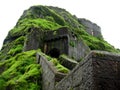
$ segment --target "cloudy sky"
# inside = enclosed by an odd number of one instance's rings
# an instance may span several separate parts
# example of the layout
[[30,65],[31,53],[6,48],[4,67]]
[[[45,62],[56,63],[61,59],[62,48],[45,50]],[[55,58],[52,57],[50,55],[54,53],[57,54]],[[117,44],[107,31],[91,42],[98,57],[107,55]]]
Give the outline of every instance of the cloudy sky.
[[1,0],[0,3],[0,49],[2,46],[3,40],[4,40],[8,33],[8,31],[14,27],[17,21],[20,17],[25,9],[27,9],[31,6],[36,5],[47,5],[60,7],[65,9],[74,15],[75,15],[80,18],[84,18],[88,19],[97,24],[101,27],[101,29],[104,39],[113,45],[117,48],[120,48],[120,24],[119,26],[120,18],[120,0]]

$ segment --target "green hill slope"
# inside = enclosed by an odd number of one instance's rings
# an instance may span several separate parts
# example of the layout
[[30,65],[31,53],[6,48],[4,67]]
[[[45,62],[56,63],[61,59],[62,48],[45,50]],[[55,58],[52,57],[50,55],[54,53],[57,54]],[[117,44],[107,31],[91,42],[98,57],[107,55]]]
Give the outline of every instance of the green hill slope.
[[[22,15],[13,29],[9,31],[8,36],[5,38],[3,46],[0,52],[0,90],[5,90],[9,88],[9,90],[41,90],[41,72],[40,65],[36,64],[35,55],[37,51],[38,50],[33,50],[24,52],[24,43],[26,39],[26,37],[29,33],[31,28],[39,28],[44,31],[47,30],[55,30],[61,27],[66,27],[70,30],[76,35],[78,39],[81,39],[82,38],[84,42],[88,45],[91,50],[102,50],[117,53],[119,53],[119,51],[117,50],[111,45],[102,38],[100,37],[95,37],[87,33],[85,29],[87,28],[79,22],[78,18],[70,14],[70,13],[63,9],[57,7],[47,6],[32,6],[34,7],[30,7],[28,10],[24,11],[23,15]],[[62,70],[66,70],[65,68]]]

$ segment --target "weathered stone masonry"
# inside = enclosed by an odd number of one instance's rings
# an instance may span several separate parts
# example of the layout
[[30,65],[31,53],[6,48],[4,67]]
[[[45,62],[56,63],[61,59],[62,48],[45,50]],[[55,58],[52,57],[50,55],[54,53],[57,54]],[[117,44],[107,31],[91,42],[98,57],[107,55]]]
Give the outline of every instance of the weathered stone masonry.
[[[43,73],[43,83],[44,89],[42,90],[120,90],[120,59],[120,55],[108,53],[108,52],[95,51],[91,51],[85,58],[85,59],[78,64],[65,78],[63,74],[59,74],[59,77],[63,76],[64,78],[59,79],[60,81],[56,84],[55,85],[56,80],[51,78],[54,77],[55,79],[55,74],[51,73],[49,73],[53,71],[44,63],[40,63],[42,66],[43,72],[44,72],[46,72],[46,75]],[[40,62],[45,62],[48,60],[40,59],[40,58],[38,59],[42,61]],[[45,84],[49,82],[49,84],[47,85]],[[49,86],[50,84],[52,87],[52,88]],[[46,80],[44,79],[45,77],[46,79]],[[39,57],[39,54],[38,55]]]
[[[96,51],[91,51],[90,53],[90,50],[88,46],[86,46],[82,40],[77,40],[77,39],[73,33],[66,28],[60,28],[60,29],[53,31],[41,31],[38,29],[31,29],[30,32],[27,37],[26,41],[24,45],[24,49],[25,51],[28,50],[41,48],[41,51],[48,55],[53,56],[51,57],[60,58],[57,60],[61,60],[63,63],[63,65],[71,70],[69,74],[68,75],[62,74],[64,73],[57,72],[56,68],[42,55],[41,54],[37,54],[37,61],[41,66],[43,71],[42,76],[42,84],[43,90],[120,90],[120,55],[117,55],[106,52]],[[58,57],[62,54],[65,54],[70,58]],[[74,59],[76,61],[71,61]]]
[[68,74],[61,73],[57,71],[57,70],[52,63],[47,60],[46,57],[45,58],[42,54],[38,53],[37,54],[36,58],[37,56],[37,63],[38,63],[41,65],[42,69],[42,86],[43,90],[54,90],[55,88],[55,84],[61,80],[61,79],[67,75]]
[[89,55],[72,70],[71,73],[62,80],[56,85],[56,90],[120,90],[120,55],[116,55],[106,52],[96,51],[92,51]]
[[[65,28],[59,28],[58,30],[50,31],[46,30],[48,31],[40,31],[39,29],[35,29],[33,28],[29,34],[28,33],[27,39],[24,45],[24,49],[25,51],[28,50],[36,49],[41,48],[44,53],[48,55],[51,55],[51,53],[53,57],[57,57],[62,54],[65,54],[74,59],[78,61],[80,61],[80,59],[86,56],[90,51],[89,47],[85,44],[84,43],[82,39],[80,40],[79,40],[75,37],[74,33],[71,32],[68,28],[64,27]],[[58,54],[57,56],[54,54]]]

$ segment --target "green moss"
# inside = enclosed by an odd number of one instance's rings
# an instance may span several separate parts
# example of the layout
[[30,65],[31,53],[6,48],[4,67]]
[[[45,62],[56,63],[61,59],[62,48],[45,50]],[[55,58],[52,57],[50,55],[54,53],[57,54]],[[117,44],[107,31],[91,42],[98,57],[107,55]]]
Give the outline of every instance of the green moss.
[[74,41],[70,41],[69,45],[70,43],[70,46],[75,47],[75,42]]
[[39,19],[41,18],[37,19],[29,19],[25,18],[27,19],[20,20],[15,28],[10,31],[9,34],[12,36],[17,36],[24,35],[28,33],[29,28],[33,28],[33,27],[37,28],[41,28],[41,30],[53,30],[57,29],[61,27],[59,24],[49,21],[48,21],[44,19]]
[[59,63],[57,59],[55,58],[51,58],[50,62],[52,62],[55,66],[56,67],[58,72],[64,73],[68,73],[69,71],[69,69],[68,69]]
[[9,59],[9,58],[14,56],[18,53],[19,53],[23,51],[23,47],[25,38],[25,36],[20,36],[22,37],[19,37],[14,40],[10,42],[9,41],[4,44],[1,51],[0,51],[1,53],[0,58],[0,62],[2,60]]
[[77,17],[76,17],[72,15],[64,9],[63,9],[56,7],[48,6],[48,8],[52,9],[55,13],[59,15],[64,19],[65,23],[65,25],[71,28],[72,29],[77,28],[78,29],[83,28],[83,25],[82,25],[78,22]]
[[4,79],[1,77],[0,78],[0,88],[1,90],[5,90],[5,83],[6,83]]
[[57,35],[57,31],[55,31],[54,30],[53,35]]
[[52,22],[55,22],[54,18],[51,16],[46,16],[45,19]]
[[41,75],[41,71],[40,66],[39,64],[36,64],[36,60],[35,57],[36,51],[34,50],[30,51],[29,51],[17,54],[17,55],[5,61],[0,63],[0,67],[4,65],[5,67],[5,71],[2,72],[0,76],[0,80],[2,84],[1,85],[0,89],[4,88],[8,88],[9,87],[13,90],[13,89],[18,90],[26,90],[24,89],[30,90],[28,89],[34,90],[39,89],[42,87],[39,84],[38,79],[39,79]]
[[8,53],[8,54],[13,56],[18,53],[22,52],[23,48],[23,45],[18,45],[16,46],[11,49],[10,50]]
[[111,52],[115,52],[118,53],[118,50],[117,50],[111,45],[105,41],[97,38],[90,35],[81,35],[86,44],[89,46],[91,50],[102,50]]
[[53,58],[41,52],[38,53],[41,55],[42,55],[47,58],[48,61],[52,62],[55,67],[56,68],[58,72],[64,73],[68,73],[70,70],[62,65],[60,63],[57,59],[58,58]]
[[67,73],[69,73],[69,69],[60,64],[56,64],[58,65],[56,67],[58,72]]
[[[27,18],[32,19],[30,18],[34,19],[38,18],[42,18],[46,19],[46,17],[52,16],[52,17],[56,23],[58,23],[60,25],[64,26],[65,24],[64,18],[62,17],[53,10],[46,6],[38,5],[37,6],[33,6],[29,8],[31,9],[26,10],[20,19],[24,19]],[[47,19],[48,19],[48,18],[47,17]]]

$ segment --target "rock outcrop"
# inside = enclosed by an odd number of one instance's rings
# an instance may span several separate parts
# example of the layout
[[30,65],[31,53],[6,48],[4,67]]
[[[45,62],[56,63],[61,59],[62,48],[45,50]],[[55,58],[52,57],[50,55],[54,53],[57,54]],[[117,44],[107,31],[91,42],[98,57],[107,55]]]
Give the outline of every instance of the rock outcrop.
[[81,18],[78,19],[78,20],[81,24],[85,26],[87,34],[88,32],[89,34],[99,38],[102,38],[101,29],[97,24],[91,22],[91,21]]
[[[84,19],[80,19],[72,15],[65,10],[57,7],[48,6],[44,6],[38,5],[40,6],[33,6],[26,10],[24,12],[13,29],[9,31],[7,37],[5,38],[3,46],[0,52],[0,90],[62,90],[114,90],[112,89],[118,90],[120,89],[119,72],[120,72],[119,67],[120,66],[119,61],[120,55],[114,55],[110,53],[100,52],[102,51],[106,51],[114,53],[120,53],[120,51],[116,49],[111,45],[103,39],[100,27],[88,20]],[[100,51],[91,51],[93,50],[100,50]]]

